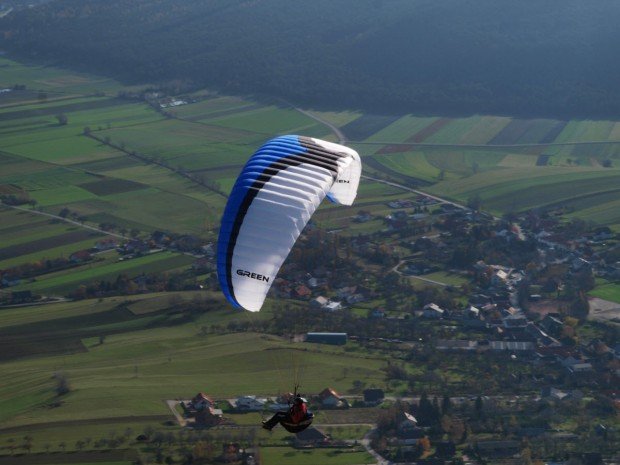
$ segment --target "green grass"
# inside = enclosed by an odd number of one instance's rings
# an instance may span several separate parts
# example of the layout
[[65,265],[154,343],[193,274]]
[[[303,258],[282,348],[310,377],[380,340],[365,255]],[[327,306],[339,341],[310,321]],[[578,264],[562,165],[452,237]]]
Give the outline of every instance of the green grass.
[[35,215],[32,216],[32,222],[20,224],[18,229],[14,223],[8,223],[10,219],[0,212],[0,219],[7,225],[11,224],[13,227],[4,229],[0,228],[0,245],[2,248],[12,246],[50,237],[74,230],[75,226],[64,223],[51,224],[51,221],[47,221]]
[[461,275],[451,273],[447,272],[437,272],[429,274],[419,276],[420,277],[434,281],[443,283],[447,285],[458,286],[468,283],[469,279]]
[[361,114],[353,111],[343,111],[327,112],[323,111],[311,110],[311,114],[312,113],[329,122],[333,124],[338,127],[342,127],[356,119],[361,116]]
[[392,143],[403,142],[420,130],[427,126],[438,118],[432,117],[416,117],[408,115],[399,119],[381,130],[377,132],[367,139],[368,142],[383,142]]
[[62,293],[93,280],[115,279],[120,273],[126,273],[131,276],[135,276],[143,272],[152,272],[168,270],[191,263],[194,258],[170,252],[160,252],[128,260],[114,262],[101,265],[97,263],[91,263],[81,266],[76,269],[67,270],[39,277],[36,282],[17,285],[14,290],[28,289],[34,292],[47,292]]
[[428,162],[423,152],[408,152],[392,154],[387,154],[375,155],[375,159],[388,168],[396,172],[409,176],[430,181],[434,181],[437,177],[440,170]]
[[317,465],[315,464],[328,465],[365,464],[375,463],[376,460],[367,452],[353,451],[345,449],[320,449],[300,450],[287,447],[263,447],[261,450],[261,461],[266,465]]
[[[93,232],[93,238],[82,241],[56,247],[52,246],[42,251],[31,253],[0,261],[0,269],[9,268],[22,264],[34,262],[41,260],[53,259],[61,257],[68,258],[73,252],[92,248],[103,236]],[[35,284],[23,284],[17,287],[30,289],[41,287]]]
[[[246,112],[240,115],[233,115],[214,119],[210,121],[213,124],[235,129],[254,132],[268,138],[278,134],[303,134],[319,124],[315,120],[292,109],[286,109],[274,107],[264,107]],[[329,131],[324,129],[322,133],[328,133]]]
[[[353,379],[359,379],[371,384],[380,382],[382,362],[346,352],[343,348],[289,343],[275,338],[248,333],[220,336],[214,335],[198,336],[199,325],[210,324],[211,318],[221,321],[217,312],[212,316],[210,312],[194,324],[109,335],[103,345],[91,346],[88,351],[69,356],[54,356],[0,363],[0,367],[10,382],[0,390],[0,404],[5,424],[21,424],[94,418],[105,418],[135,415],[167,415],[167,409],[162,400],[189,396],[203,390],[220,399],[243,394],[274,394],[290,389],[293,373],[291,359],[297,358],[301,364],[304,388],[308,392],[318,392],[328,385],[344,392],[349,388]],[[63,405],[42,415],[37,406],[53,388],[52,372],[60,370],[66,372],[74,391],[63,397]],[[20,404],[20,412],[6,410],[19,390],[24,399]],[[263,315],[246,315],[245,318],[263,318]],[[226,312],[228,319],[236,315]]]
[[63,302],[14,308],[3,309],[0,313],[0,328],[6,328],[11,326],[24,325],[33,323],[96,313],[108,311],[127,299],[123,297],[115,297],[106,299],[98,300],[86,300],[71,302]]
[[460,134],[458,141],[458,143],[467,144],[486,144],[500,131],[507,125],[510,123],[511,119],[507,117],[484,116],[471,121],[472,122],[471,126]]
[[86,190],[74,185],[68,185],[51,189],[38,190],[32,193],[31,192],[31,197],[36,200],[39,206],[44,207],[56,205],[60,205],[64,206],[76,202],[96,198],[96,195]]
[[179,119],[191,119],[197,121],[206,120],[222,112],[242,112],[247,108],[255,106],[253,102],[246,101],[238,97],[230,96],[218,96],[220,97],[210,98],[193,103],[184,105],[177,107],[172,110]]
[[610,283],[606,284],[600,285],[588,293],[591,296],[596,297],[614,302],[620,303],[620,283]]
[[46,170],[38,170],[35,172],[14,174],[2,177],[3,182],[16,185],[27,191],[35,191],[39,190],[61,188],[77,184],[80,184],[96,180],[96,178],[86,173],[61,167],[56,167],[48,165]]
[[27,88],[40,89],[46,91],[90,93],[95,92],[107,92],[114,93],[120,90],[121,86],[111,79],[72,72],[48,66],[34,65],[28,65],[16,62],[4,57],[0,57],[0,66],[2,66],[2,72],[0,82],[0,87],[10,87],[15,84],[25,84]]
[[492,177],[485,173],[480,173],[461,180],[439,183],[428,190],[433,193],[464,201],[471,196],[478,195],[483,199],[483,208],[495,211],[520,210],[550,204],[561,201],[568,201],[578,193],[597,192],[603,192],[617,187],[617,179],[616,170],[549,167],[539,167],[535,170],[519,169],[508,169],[496,171]]

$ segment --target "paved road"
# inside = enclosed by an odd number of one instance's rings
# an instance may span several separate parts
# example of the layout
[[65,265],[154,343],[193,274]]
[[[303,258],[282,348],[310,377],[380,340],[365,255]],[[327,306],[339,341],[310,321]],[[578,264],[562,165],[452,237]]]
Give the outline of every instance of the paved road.
[[329,127],[332,132],[336,135],[338,139],[338,143],[342,145],[346,145],[346,137],[339,128],[330,122],[308,111],[302,109],[298,107],[292,107],[297,111],[307,116],[324,125]]
[[[467,207],[440,197],[432,195],[420,190],[411,188],[400,184],[375,178],[370,176],[362,175],[362,178],[388,185],[425,196],[435,200],[440,203],[449,204],[461,209],[467,209]],[[291,105],[295,110],[330,128],[331,131],[335,134],[338,139],[339,144],[346,145],[347,141],[346,137],[340,129],[330,122],[310,112]],[[390,143],[385,143],[382,145],[390,145]]]

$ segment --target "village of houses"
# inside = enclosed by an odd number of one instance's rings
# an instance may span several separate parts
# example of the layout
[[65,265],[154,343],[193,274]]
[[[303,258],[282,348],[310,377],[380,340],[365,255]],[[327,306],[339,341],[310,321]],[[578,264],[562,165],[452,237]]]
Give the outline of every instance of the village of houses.
[[[391,271],[403,278],[424,279],[423,275],[436,269],[448,269],[465,277],[471,284],[466,287],[466,305],[441,305],[430,300],[409,311],[382,306],[371,307],[367,316],[369,324],[376,318],[401,322],[416,320],[428,322],[474,337],[438,338],[424,342],[440,353],[505,355],[506,360],[517,360],[562,376],[542,376],[527,383],[528,400],[545,404],[552,401],[559,409],[585,397],[603,396],[611,401],[617,413],[620,408],[620,344],[615,335],[610,339],[577,337],[578,326],[589,319],[616,329],[620,318],[620,304],[591,298],[587,302],[589,307],[576,316],[566,309],[573,304],[560,296],[576,281],[599,278],[616,283],[620,278],[620,262],[614,252],[619,246],[618,237],[607,228],[582,227],[572,229],[552,214],[540,216],[530,213],[508,220],[498,220],[487,215],[445,204],[421,196],[416,200],[392,201],[388,206],[394,212],[380,217],[361,210],[353,221],[360,223],[379,221],[384,225],[380,232],[348,238],[349,252],[358,258],[357,263],[391,257],[374,277],[375,282]],[[383,298],[380,286],[356,282],[342,270],[334,271],[320,264],[309,271],[290,262],[285,278],[277,278],[271,291],[273,297],[304,302],[317,311],[332,313]],[[149,239],[104,240],[93,250],[69,258],[76,262],[93,258],[90,254],[115,249],[125,258],[164,249],[184,252],[197,257],[192,268],[198,275],[215,270],[214,246],[191,236],[176,237],[156,231]],[[509,441],[498,437],[475,442],[482,458],[518,455],[522,438],[556,437],[568,443],[578,438],[573,432],[556,431],[544,428],[516,430]],[[180,424],[195,427],[226,425],[227,419],[219,402],[202,393],[182,402],[183,414],[176,413]],[[307,333],[305,341],[323,344],[346,344],[352,341],[392,344],[402,350],[415,349],[420,342],[396,339],[385,333],[370,337],[352,333],[319,333]],[[504,252],[495,256],[511,258],[506,263],[456,260],[455,251],[474,235],[473,230],[484,239],[477,238],[478,243],[488,243]],[[263,399],[250,394],[224,401],[231,411],[273,412],[287,407],[286,398]],[[354,408],[352,399],[327,388],[311,397],[311,405],[320,408],[344,409]],[[426,433],[413,416],[404,416],[393,441],[408,448]],[[318,446],[329,444],[330,438],[316,425],[297,437],[297,445]],[[377,405],[385,400],[384,390],[366,389],[355,401],[355,405]],[[519,255],[525,243],[529,246],[530,263],[515,266],[519,256],[510,256],[512,250]],[[148,291],[148,283],[138,276],[134,280],[138,290]],[[484,386],[472,395],[491,399]],[[458,286],[443,285],[439,288],[458,293]],[[453,446],[439,446],[448,459]],[[602,423],[595,426],[610,435],[609,426]],[[452,398],[457,404],[465,399],[460,393]],[[415,404],[419,393],[413,393],[410,400]],[[549,268],[563,271],[548,274]],[[508,392],[503,398],[514,396]]]
[[[485,276],[468,296],[468,305],[460,307],[444,307],[431,301],[411,313],[413,318],[476,334],[476,338],[438,339],[432,341],[436,350],[442,353],[505,355],[508,359],[530,364],[544,373],[546,367],[558,376],[543,376],[528,383],[529,395],[487,396],[483,387],[475,394],[483,399],[513,402],[526,401],[536,404],[572,408],[586,396],[600,395],[610,399],[617,413],[620,409],[620,344],[615,337],[611,342],[596,338],[582,340],[575,336],[575,321],[565,310],[557,297],[573,276],[601,277],[611,281],[620,279],[620,261],[609,263],[605,251],[618,247],[617,237],[606,228],[582,232],[576,238],[552,216],[542,220],[525,216],[508,224],[473,212],[448,206],[436,219],[446,215],[453,226],[470,228],[472,224],[482,223],[492,231],[493,240],[509,244],[529,241],[535,245],[537,260],[527,270],[502,264],[488,264],[480,260],[469,266],[468,276]],[[310,307],[325,312],[336,312],[377,297],[376,292],[364,285],[353,285],[345,279],[339,279],[321,266],[307,274],[291,266],[288,280],[279,278],[275,284],[274,294],[279,297],[307,301]],[[572,432],[525,426],[514,430],[510,438],[497,437],[474,442],[476,453],[469,463],[483,463],[487,460],[507,460],[521,455],[524,441],[545,438],[565,444],[575,443],[580,437]],[[385,400],[383,389],[366,389],[358,399],[340,396],[333,389],[327,388],[311,398],[317,408],[349,408],[353,405],[375,405]],[[414,415],[404,412],[391,443],[404,450],[413,449],[429,428],[420,427]],[[428,262],[442,262],[456,246],[450,231],[414,240],[427,255]],[[411,215],[401,209],[412,205],[407,201],[390,204],[397,211],[384,219],[389,233],[411,228],[411,222],[417,225],[414,230],[423,231],[426,226],[418,224],[431,216],[419,213],[419,204]],[[368,338],[346,333],[307,333],[305,340],[314,343],[345,344],[350,340],[377,340],[385,344],[414,348],[417,343],[381,336]],[[263,399],[249,395],[228,401],[232,410],[269,412],[286,408],[285,399]],[[589,315],[613,326],[620,322],[620,304],[589,298]],[[212,401],[203,401],[202,393],[187,404],[189,413],[196,409],[196,422],[219,423],[225,421]],[[326,446],[331,440],[317,424],[295,439],[298,446]],[[522,286],[524,280],[536,284],[528,273],[556,266],[564,267],[565,275],[551,279],[539,286]],[[437,462],[429,458],[415,463],[445,463],[455,452],[454,443],[442,440],[435,444]],[[352,249],[361,256],[373,253],[378,241],[366,238],[357,238],[352,241]],[[378,306],[368,313],[368,319],[403,319],[402,314]],[[595,452],[580,456],[582,464],[616,463]],[[421,271],[418,264],[409,265],[406,260],[400,260],[398,270],[402,276],[415,275]],[[601,423],[593,426],[596,435],[607,439],[614,427]],[[457,404],[471,402],[473,397],[454,396],[451,400]],[[361,211],[356,220],[362,222],[371,220],[370,215]],[[414,396],[407,400],[415,404],[420,398]],[[202,411],[196,405],[206,405]],[[337,285],[326,286],[328,281]]]

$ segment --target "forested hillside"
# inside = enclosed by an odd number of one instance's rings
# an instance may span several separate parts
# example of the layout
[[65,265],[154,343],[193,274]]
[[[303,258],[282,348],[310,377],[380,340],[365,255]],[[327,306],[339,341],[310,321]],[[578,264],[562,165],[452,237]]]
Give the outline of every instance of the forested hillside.
[[158,82],[175,80],[190,88],[208,86],[229,92],[271,95],[316,107],[337,106],[376,112],[454,114],[483,113],[562,117],[620,117],[620,27],[620,2],[613,0],[440,0],[315,0],[308,2],[282,0],[58,0],[37,7],[13,12],[0,20],[0,48],[13,55],[110,75],[131,82]]

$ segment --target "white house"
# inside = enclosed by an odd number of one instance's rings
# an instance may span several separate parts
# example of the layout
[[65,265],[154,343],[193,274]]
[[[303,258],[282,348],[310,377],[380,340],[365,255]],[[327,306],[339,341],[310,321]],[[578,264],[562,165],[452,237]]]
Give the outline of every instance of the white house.
[[340,310],[342,309],[342,305],[340,302],[330,301],[324,307],[325,310],[330,311],[335,311]]
[[422,312],[423,317],[433,319],[438,319],[442,318],[445,312],[445,310],[441,309],[439,306],[434,303],[426,304],[423,308],[423,314]]

